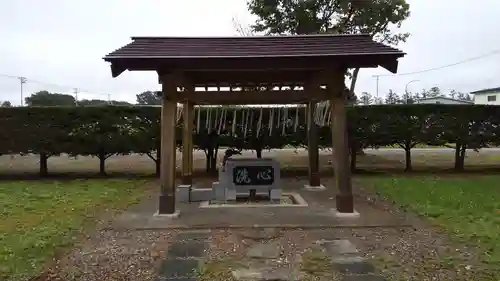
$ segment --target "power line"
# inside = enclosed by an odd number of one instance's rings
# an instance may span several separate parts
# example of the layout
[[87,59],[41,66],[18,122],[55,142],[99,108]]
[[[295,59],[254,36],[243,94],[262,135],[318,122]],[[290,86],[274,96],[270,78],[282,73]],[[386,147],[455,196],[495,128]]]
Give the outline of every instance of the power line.
[[[53,83],[44,82],[27,78],[28,77],[17,76],[5,74],[0,73],[0,76],[8,78],[17,79],[18,79],[25,82],[20,83],[25,84],[29,82],[32,83],[43,85],[49,87],[54,87],[62,89],[66,89],[70,90],[71,88],[74,92],[76,88],[78,92],[83,92],[92,93],[94,92],[86,90],[78,87],[71,87],[66,85],[62,85]],[[99,93],[93,93],[102,96],[107,95],[105,96],[110,96],[109,94]]]
[[482,55],[470,58],[450,64],[445,65],[422,70],[418,71],[410,72],[406,73],[394,74],[374,75],[374,77],[387,76],[403,76],[417,74],[433,71],[442,69],[454,66],[473,61],[477,60],[494,55],[498,54],[500,53],[500,49],[498,49]]

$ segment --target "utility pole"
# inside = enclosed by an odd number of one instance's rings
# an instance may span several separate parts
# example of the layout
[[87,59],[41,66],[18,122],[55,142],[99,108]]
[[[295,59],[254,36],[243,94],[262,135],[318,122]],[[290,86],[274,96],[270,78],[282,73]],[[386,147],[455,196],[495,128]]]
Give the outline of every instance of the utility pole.
[[372,77],[376,78],[376,97],[378,100],[379,94],[379,77],[383,75],[373,75]]
[[22,107],[24,102],[23,93],[23,85],[27,83],[27,78],[23,77],[18,77],[18,78],[20,81],[20,89],[21,101],[21,105]]
[[108,104],[111,105],[111,96],[112,95],[108,94]]
[[79,93],[78,88],[74,88],[75,100],[75,105],[78,106],[78,91]]

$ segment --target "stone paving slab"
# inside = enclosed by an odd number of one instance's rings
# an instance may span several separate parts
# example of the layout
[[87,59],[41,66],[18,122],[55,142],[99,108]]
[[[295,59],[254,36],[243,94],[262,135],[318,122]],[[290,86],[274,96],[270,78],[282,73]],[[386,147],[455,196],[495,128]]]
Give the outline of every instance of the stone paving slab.
[[334,264],[335,268],[340,272],[346,274],[358,274],[360,275],[374,273],[375,269],[375,268],[371,263],[363,261],[363,262],[342,263],[338,263]]
[[246,257],[250,258],[267,259],[275,259],[279,257],[281,252],[280,244],[276,241],[275,242],[261,243],[257,243],[253,245],[247,250]]
[[194,240],[200,241],[204,241],[209,238],[210,230],[199,230],[197,231],[185,231],[181,233],[177,236],[177,241],[180,243],[187,243]]
[[166,280],[164,279],[183,278],[196,278],[196,271],[199,265],[199,260],[185,260],[173,259],[169,259],[161,262],[158,274],[161,279]]
[[327,253],[331,256],[341,255],[352,254],[358,254],[359,252],[354,244],[352,243],[348,240],[343,239],[341,240],[319,240],[318,243],[319,244],[325,247]]
[[186,278],[182,277],[168,278],[168,279],[160,277],[157,278],[153,280],[158,281],[198,281],[198,278],[196,277],[190,277]]
[[[375,275],[375,267],[368,261],[363,258],[362,254],[349,239],[315,240],[313,235],[308,237],[300,247],[290,252],[289,238],[296,236],[278,229],[267,229],[256,231],[250,228],[248,232],[228,230],[231,236],[230,241],[239,245],[245,245],[237,256],[226,256],[221,261],[225,260],[230,263],[218,270],[226,271],[221,275],[207,275],[212,278],[219,276],[231,277],[236,281],[272,281],[310,280],[306,278],[322,277],[318,280],[354,281],[385,281],[383,277]],[[221,257],[217,254],[213,256],[203,251],[214,238],[209,238],[208,232],[181,232],[174,243],[169,247],[166,258],[161,265],[157,280],[167,281],[172,280],[198,280],[195,278],[206,278],[206,275],[198,275],[203,272],[204,264],[210,264],[211,260],[206,257]],[[197,240],[184,240],[187,238],[197,238]],[[300,243],[299,239],[293,243]],[[306,267],[305,262],[310,262]],[[220,280],[215,278],[214,281]]]
[[167,258],[202,258],[204,254],[205,242],[201,241],[194,240],[188,243],[184,241],[181,243],[176,243],[170,246],[168,251]]
[[175,281],[173,280],[192,281],[197,280],[198,273],[202,260],[204,256],[204,252],[207,246],[207,241],[210,235],[210,232],[204,231],[191,231],[187,232],[180,232],[173,244],[169,247],[165,258],[162,260],[157,273],[158,276],[156,280],[161,281]]
[[372,275],[346,275],[342,277],[342,281],[386,281],[386,279],[380,276]]
[[296,272],[292,269],[288,268],[277,268],[261,267],[259,268],[245,269],[241,269],[232,271],[233,278],[237,281],[298,281],[302,280],[302,276]]

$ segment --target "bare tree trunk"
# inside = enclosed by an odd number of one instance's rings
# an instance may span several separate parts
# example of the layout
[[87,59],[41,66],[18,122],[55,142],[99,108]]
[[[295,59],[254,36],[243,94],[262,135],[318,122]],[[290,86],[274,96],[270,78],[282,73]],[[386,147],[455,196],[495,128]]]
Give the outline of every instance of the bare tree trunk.
[[354,148],[352,149],[351,150],[351,159],[350,164],[351,172],[355,172],[357,169],[357,151],[359,151],[358,149]]
[[455,153],[455,167],[454,167],[456,171],[462,171],[464,170],[465,156],[466,149],[466,145],[458,143],[456,144]]
[[351,80],[351,82],[349,90],[348,100],[353,101],[355,101],[355,88],[357,80],[359,74],[360,68],[355,68],[357,69],[354,69]]
[[105,166],[106,154],[103,152],[99,152],[98,156],[99,162],[99,174],[102,175],[106,175]]
[[411,151],[411,147],[407,147],[409,146],[405,147],[405,160],[406,164],[405,171],[407,172],[412,171]]
[[159,178],[161,171],[161,151],[159,148],[157,151],[157,154],[155,162],[155,172],[156,176],[158,176]]
[[257,148],[256,150],[255,148],[257,158],[260,158],[258,159],[262,158],[262,148]]
[[39,170],[40,176],[42,176],[43,177],[48,175],[48,165],[47,161],[49,157],[46,153],[41,153],[39,154],[40,166],[40,172]]

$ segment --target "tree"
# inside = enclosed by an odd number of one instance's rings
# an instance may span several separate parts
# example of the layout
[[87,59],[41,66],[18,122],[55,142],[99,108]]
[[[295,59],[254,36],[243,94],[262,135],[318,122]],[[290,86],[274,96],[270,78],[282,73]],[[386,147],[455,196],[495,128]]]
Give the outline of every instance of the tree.
[[439,87],[432,87],[428,92],[428,97],[435,97],[442,96],[442,93]]
[[71,95],[56,93],[51,93],[45,90],[34,93],[30,96],[25,98],[25,103],[29,106],[75,106],[75,98]]
[[459,93],[457,96],[458,99],[460,100],[469,101],[473,101],[472,97],[469,94],[465,93]]
[[383,99],[380,97],[375,97],[374,100],[373,104],[380,105],[384,103]]
[[132,104],[128,102],[124,101],[120,101],[113,100],[109,101],[110,106],[111,105],[120,106],[131,106]]
[[12,105],[10,101],[6,101],[2,102],[2,103],[0,107],[12,107]]
[[161,92],[157,91],[145,91],[140,94],[136,95],[137,103],[137,104],[144,105],[161,105],[162,100],[161,99]]
[[455,90],[451,90],[449,95],[452,99],[456,99],[458,95],[458,92]]
[[254,34],[251,28],[249,27],[244,27],[241,23],[237,18],[233,18],[232,21],[233,21],[233,25],[237,32],[240,36],[254,36]]
[[140,111],[136,118],[130,118],[129,122],[131,123],[130,136],[132,139],[133,146],[132,153],[137,153],[146,155],[155,162],[155,174],[160,177],[161,145],[161,123],[160,116],[153,110],[147,110],[145,111]]
[[413,104],[418,99],[410,92],[406,92],[402,95],[401,102],[401,103],[406,104]]
[[417,92],[415,93],[410,93],[412,94],[412,98],[413,102],[417,101],[422,98],[421,95],[421,93]]
[[[409,5],[405,0],[375,0],[371,1],[359,0],[306,0],[300,1],[278,0],[269,1],[263,0],[248,0],[247,5],[251,14],[258,17],[251,29],[255,32],[263,32],[269,35],[298,34],[340,33],[355,34],[363,33],[371,35],[374,40],[392,45],[396,45],[401,42],[405,42],[409,35],[408,33],[400,33],[393,31],[401,26],[402,22],[410,16]],[[349,90],[349,96],[355,96],[354,91],[360,68],[355,68],[350,75],[351,83]]]
[[85,99],[81,100],[79,100],[78,103],[79,106],[87,106],[104,105],[108,105],[109,103],[108,101],[96,99],[89,100]]
[[401,102],[401,100],[397,93],[396,93],[391,90],[390,89],[386,97],[385,102],[387,104],[397,104]]
[[386,118],[385,129],[389,133],[390,144],[395,144],[405,151],[405,171],[412,171],[411,151],[417,144],[422,142],[423,129],[425,126],[426,115],[424,109],[417,107],[408,107],[407,111],[402,111],[398,108],[389,108],[386,110],[388,118]]
[[472,97],[468,94],[466,93],[458,92],[455,90],[451,90],[450,94],[450,98],[451,97],[455,99],[467,101],[473,101]]
[[134,139],[130,137],[130,128],[128,119],[122,117],[122,114],[126,116],[127,112],[119,112],[112,109],[114,107],[90,108],[87,112],[84,107],[79,107],[77,112],[83,113],[77,117],[78,119],[70,134],[74,145],[70,154],[71,156],[81,155],[96,156],[99,160],[99,172],[102,176],[106,174],[105,167],[105,161],[110,157],[114,155],[120,154],[124,155],[130,153],[130,148],[133,147],[132,142]]
[[[472,107],[469,105],[454,105],[453,110],[443,113],[444,119],[443,132],[441,135],[442,142],[447,144],[452,143],[455,150],[455,164],[454,169],[461,172],[464,168],[465,158],[467,149],[477,150],[486,146],[491,139],[487,132],[492,132],[489,120],[493,115],[484,108],[480,107]],[[458,113],[465,109],[468,109],[468,114]]]
[[123,101],[118,101],[114,100],[108,101],[98,99],[86,100],[88,99],[84,99],[79,101],[78,100],[78,105],[81,106],[90,106],[109,105],[131,105],[130,103]]
[[361,93],[361,98],[360,96],[359,102],[364,105],[369,105],[373,103],[374,101],[373,97],[370,93],[366,92],[362,92],[364,93]]

